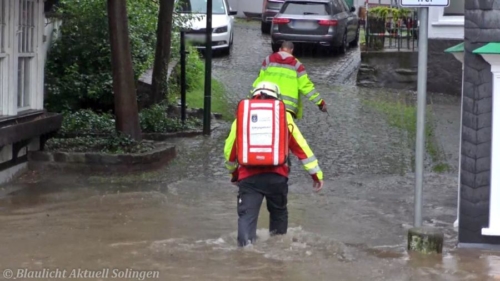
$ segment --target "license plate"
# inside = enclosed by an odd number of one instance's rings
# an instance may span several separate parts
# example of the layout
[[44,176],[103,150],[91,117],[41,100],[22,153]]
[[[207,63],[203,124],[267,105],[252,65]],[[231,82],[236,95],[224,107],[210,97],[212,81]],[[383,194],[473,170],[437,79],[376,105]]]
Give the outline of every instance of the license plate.
[[317,27],[316,23],[315,22],[307,21],[292,21],[292,27],[300,29],[313,29]]

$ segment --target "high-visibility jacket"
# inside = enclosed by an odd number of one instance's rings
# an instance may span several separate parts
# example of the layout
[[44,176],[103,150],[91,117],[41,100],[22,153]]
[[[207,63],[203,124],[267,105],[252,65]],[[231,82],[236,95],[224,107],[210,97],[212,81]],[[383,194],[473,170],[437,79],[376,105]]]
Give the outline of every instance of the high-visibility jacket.
[[257,84],[263,81],[274,83],[280,87],[281,97],[285,104],[288,111],[293,113],[298,119],[301,119],[303,110],[302,105],[301,94],[308,98],[308,100],[319,106],[324,102],[321,96],[316,90],[314,85],[309,78],[305,68],[300,61],[290,54],[285,52],[277,52],[268,56],[263,62],[259,75],[252,85],[254,89],[257,85]]
[[[289,174],[289,166],[285,164],[281,166],[261,167],[250,167],[239,165],[237,162],[237,151],[236,143],[237,121],[235,120],[232,124],[231,130],[225,142],[224,154],[225,158],[225,165],[233,179],[237,179],[239,181],[251,176],[264,173],[277,173],[287,178]],[[314,181],[323,180],[323,173],[320,167],[317,159],[310,148],[307,142],[294,122],[292,115],[287,111],[287,120],[290,136],[289,148],[292,153],[299,158],[303,165],[305,170],[310,174]]]

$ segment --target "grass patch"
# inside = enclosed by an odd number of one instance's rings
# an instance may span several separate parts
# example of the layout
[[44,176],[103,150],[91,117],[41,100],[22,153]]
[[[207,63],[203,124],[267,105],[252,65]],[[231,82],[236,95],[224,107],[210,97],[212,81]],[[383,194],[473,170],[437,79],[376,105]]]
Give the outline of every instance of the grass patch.
[[447,172],[451,170],[451,167],[446,163],[439,163],[435,165],[434,165],[432,169],[434,172],[438,173],[442,173]]
[[[416,106],[404,104],[400,102],[371,101],[366,103],[378,111],[384,113],[390,126],[406,131],[409,137],[410,145],[413,146],[416,140],[417,110]],[[443,159],[443,153],[436,142],[435,138],[434,115],[429,105],[426,109],[426,118],[425,131],[426,151],[434,164],[432,170],[440,173],[445,172],[450,170],[449,165],[441,162]]]
[[[222,83],[217,80],[212,78],[211,107],[211,112],[219,113],[222,114],[224,120],[231,120],[234,114],[232,114],[230,110],[230,106],[226,96],[226,92],[225,88]],[[189,108],[204,108],[204,77],[200,75],[197,85],[190,90],[186,95],[186,102]]]
[[[187,55],[186,66],[186,102],[188,108],[204,108],[204,98],[205,64],[198,50],[190,45],[188,45],[189,54]],[[234,115],[231,111],[229,102],[226,95],[226,90],[223,84],[219,81],[213,78],[211,80],[211,113],[221,113],[224,120],[230,120]],[[169,92],[174,94],[169,96],[168,103],[174,103],[180,99],[180,64],[178,64],[176,71],[177,76],[171,76],[169,84]]]
[[238,17],[236,18],[235,19],[235,23],[240,24],[253,24],[255,25],[260,24],[261,21],[259,19],[255,18],[246,18]]
[[359,43],[364,45],[365,43],[366,45],[365,30],[362,28],[360,28],[359,35]]

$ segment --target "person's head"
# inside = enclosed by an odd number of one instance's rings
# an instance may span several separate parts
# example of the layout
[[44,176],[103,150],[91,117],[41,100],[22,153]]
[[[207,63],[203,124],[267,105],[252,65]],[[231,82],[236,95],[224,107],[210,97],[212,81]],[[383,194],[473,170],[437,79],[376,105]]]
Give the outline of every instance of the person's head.
[[294,45],[293,43],[288,41],[284,41],[281,46],[280,51],[285,52],[291,54],[293,54]]
[[257,99],[279,99],[280,97],[280,93],[279,86],[273,83],[264,81],[259,83],[252,92],[252,98]]

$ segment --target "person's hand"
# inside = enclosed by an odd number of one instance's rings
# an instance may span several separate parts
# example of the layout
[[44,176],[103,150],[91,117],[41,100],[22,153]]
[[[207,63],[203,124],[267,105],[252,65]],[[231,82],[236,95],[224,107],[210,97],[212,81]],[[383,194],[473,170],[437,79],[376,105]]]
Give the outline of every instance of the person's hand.
[[238,184],[238,180],[237,176],[233,175],[232,174],[231,180],[230,180],[233,185],[237,186]]
[[315,192],[320,192],[318,191],[322,190],[324,182],[321,180],[317,181],[314,181],[313,188]]
[[322,100],[321,104],[318,105],[319,109],[323,112],[327,112],[327,107],[325,102],[323,101]]

